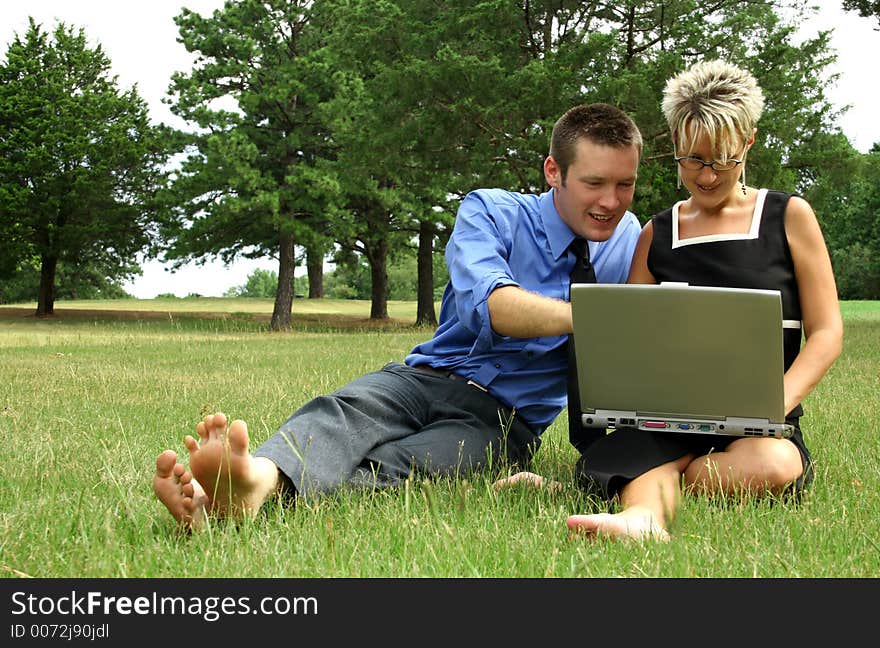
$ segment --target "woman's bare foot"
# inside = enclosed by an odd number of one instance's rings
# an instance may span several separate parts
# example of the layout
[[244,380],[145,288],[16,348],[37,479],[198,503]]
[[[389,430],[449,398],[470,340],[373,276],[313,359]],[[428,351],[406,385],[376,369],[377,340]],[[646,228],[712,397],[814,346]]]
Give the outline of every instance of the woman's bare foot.
[[669,533],[656,519],[651,511],[637,507],[633,507],[616,514],[609,514],[573,515],[568,518],[567,525],[573,532],[584,533],[592,537],[606,537],[612,539],[621,539],[628,538],[638,540],[652,540],[665,542],[670,539]]
[[253,457],[249,452],[249,438],[246,424],[240,420],[233,421],[227,429],[227,417],[221,412],[207,416],[197,425],[198,441],[191,436],[185,437],[185,443],[190,455],[190,470],[205,491],[208,511],[221,515],[252,516],[277,491],[279,484],[278,469],[272,461],[263,457]]
[[494,489],[500,489],[525,484],[537,488],[547,488],[552,492],[557,492],[563,488],[563,483],[553,480],[549,480],[537,474],[525,471],[517,473],[505,478],[500,479],[493,483]]
[[182,464],[178,462],[175,452],[171,450],[166,450],[157,457],[156,464],[156,470],[153,480],[153,488],[156,495],[169,511],[182,528],[189,530],[198,530],[204,527],[206,519],[205,508],[207,499],[204,491]]

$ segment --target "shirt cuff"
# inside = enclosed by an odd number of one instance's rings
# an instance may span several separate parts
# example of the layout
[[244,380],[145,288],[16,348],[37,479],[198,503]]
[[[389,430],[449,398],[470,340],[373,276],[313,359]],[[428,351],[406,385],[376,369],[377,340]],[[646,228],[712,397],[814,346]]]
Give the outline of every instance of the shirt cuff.
[[472,353],[482,353],[490,350],[496,345],[513,338],[498,334],[492,329],[488,303],[489,295],[495,290],[501,287],[508,286],[520,287],[518,283],[506,276],[490,275],[475,288],[474,293],[475,298],[478,293],[482,291],[482,296],[476,303],[474,308],[476,320],[479,324],[475,341],[472,347]]

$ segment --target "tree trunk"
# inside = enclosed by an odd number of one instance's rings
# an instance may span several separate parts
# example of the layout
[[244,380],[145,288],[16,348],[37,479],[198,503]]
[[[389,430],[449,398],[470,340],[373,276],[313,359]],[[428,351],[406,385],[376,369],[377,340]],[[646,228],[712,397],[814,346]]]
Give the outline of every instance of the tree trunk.
[[281,231],[280,235],[278,283],[270,327],[275,331],[290,330],[292,325],[292,311],[295,264],[294,247],[294,234]]
[[387,270],[387,261],[388,243],[383,240],[369,250],[368,258],[371,269],[371,310],[370,319],[388,319],[387,304],[388,281]]
[[55,281],[58,258],[42,255],[41,262],[40,283],[39,287],[38,302],[36,314],[37,317],[46,317],[54,315],[55,287]]
[[416,325],[437,327],[437,320],[434,304],[433,285],[433,254],[434,228],[431,223],[422,220],[420,224],[417,260],[417,308]]
[[308,246],[306,249],[306,261],[309,289],[308,299],[320,299],[324,297],[323,278],[323,265],[324,255],[322,250],[315,246]]

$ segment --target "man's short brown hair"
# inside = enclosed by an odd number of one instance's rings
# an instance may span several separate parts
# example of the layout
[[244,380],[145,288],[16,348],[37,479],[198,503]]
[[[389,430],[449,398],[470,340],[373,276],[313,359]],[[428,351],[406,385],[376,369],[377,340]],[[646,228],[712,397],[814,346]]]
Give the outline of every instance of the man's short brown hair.
[[555,160],[560,170],[562,183],[564,183],[568,169],[576,158],[577,144],[583,137],[597,144],[618,148],[635,147],[641,156],[643,143],[640,131],[635,123],[625,112],[614,106],[604,103],[593,103],[575,106],[564,113],[557,121],[552,130],[549,153]]

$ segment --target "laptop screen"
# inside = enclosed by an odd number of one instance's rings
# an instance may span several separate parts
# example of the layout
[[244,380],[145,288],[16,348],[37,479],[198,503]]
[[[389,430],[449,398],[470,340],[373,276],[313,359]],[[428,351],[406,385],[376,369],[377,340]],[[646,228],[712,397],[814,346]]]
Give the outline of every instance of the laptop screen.
[[572,288],[572,309],[579,387],[583,410],[623,410],[656,415],[712,418],[757,417],[780,423],[784,418],[782,321],[781,298],[777,291],[671,285],[576,284]]

